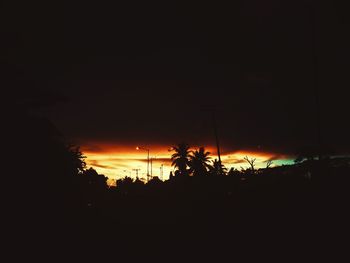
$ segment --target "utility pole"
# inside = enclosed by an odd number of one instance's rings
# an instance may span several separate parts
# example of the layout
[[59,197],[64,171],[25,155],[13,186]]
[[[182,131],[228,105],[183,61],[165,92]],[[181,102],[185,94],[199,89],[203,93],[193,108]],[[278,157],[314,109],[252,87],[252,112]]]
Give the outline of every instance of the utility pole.
[[136,171],[136,177],[138,180],[139,176],[138,178],[138,173],[140,170],[140,168],[136,168],[138,169],[133,169],[131,170]]
[[147,161],[148,159],[147,164],[147,183],[149,180],[150,175],[149,172],[150,159],[149,154],[149,149],[147,149],[147,155],[148,153],[147,157]]
[[153,159],[156,159],[156,156],[150,158],[151,172],[151,177],[153,177]]
[[149,173],[150,157],[150,150],[147,148],[140,147],[136,147],[136,150],[143,150],[147,151],[147,183],[149,180],[150,175]]
[[310,17],[311,23],[312,51],[313,73],[313,88],[315,101],[316,113],[316,132],[318,148],[318,159],[321,160],[322,158],[322,151],[321,146],[322,148],[321,126],[321,114],[320,103],[319,84],[318,77],[319,67],[318,65],[319,63],[317,51],[317,37],[316,18],[317,20],[316,13],[316,7],[314,2],[312,2],[309,7]]
[[222,173],[221,168],[222,168],[221,163],[221,159],[220,146],[218,133],[216,115],[216,110],[215,105],[203,105],[202,107],[202,111],[203,110],[211,112],[212,116],[212,122],[215,138],[216,145],[218,158],[220,173],[220,174]]

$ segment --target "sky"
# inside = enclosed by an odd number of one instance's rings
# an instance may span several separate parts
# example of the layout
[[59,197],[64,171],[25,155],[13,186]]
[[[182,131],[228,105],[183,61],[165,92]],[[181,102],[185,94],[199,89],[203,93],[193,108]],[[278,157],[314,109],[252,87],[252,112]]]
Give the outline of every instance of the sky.
[[[99,149],[99,155],[109,157],[111,148],[122,149],[118,153],[139,159],[141,155],[133,156],[135,146],[144,145],[150,148],[168,147],[182,141],[194,146],[214,147],[212,112],[214,108],[219,137],[223,152],[228,154],[241,152],[292,156],[301,147],[317,143],[318,122],[316,116],[320,114],[320,129],[322,142],[332,148],[335,153],[348,153],[350,147],[347,102],[349,52],[347,4],[340,1],[321,3],[316,1],[240,0],[229,5],[202,1],[146,1],[110,4],[103,1],[92,4],[82,1],[61,1],[57,3],[42,1],[24,1],[20,4],[6,0],[1,11],[1,85],[8,95],[3,100],[9,102],[35,102],[36,109],[49,118],[68,139],[85,149],[85,153],[92,162],[97,158],[92,148]],[[100,161],[97,165],[111,165]],[[319,102],[317,109],[316,96]]]
[[[108,176],[110,184],[115,184],[115,181],[126,176],[134,178],[138,177],[143,180],[147,180],[147,169],[148,152],[144,149],[149,149],[150,153],[150,160],[149,172],[152,176],[156,176],[162,180],[168,180],[171,171],[174,173],[175,168],[171,166],[171,156],[174,152],[170,150],[172,146],[160,145],[152,145],[148,148],[139,147],[142,149],[137,150],[138,147],[114,145],[110,143],[100,144],[91,144],[88,146],[83,146],[81,150],[83,151],[86,157],[86,162],[88,166],[94,167],[99,173]],[[272,161],[271,167],[278,165],[294,163],[291,156],[269,152],[259,151],[254,152],[241,150],[232,152],[222,151],[221,156],[222,163],[228,170],[232,168],[237,169],[245,169],[251,166],[243,159],[247,157],[250,159],[255,158],[255,168],[265,168],[268,160]],[[216,148],[210,146],[205,148],[210,154],[210,163],[218,158]],[[198,146],[192,146],[191,151],[198,150]]]

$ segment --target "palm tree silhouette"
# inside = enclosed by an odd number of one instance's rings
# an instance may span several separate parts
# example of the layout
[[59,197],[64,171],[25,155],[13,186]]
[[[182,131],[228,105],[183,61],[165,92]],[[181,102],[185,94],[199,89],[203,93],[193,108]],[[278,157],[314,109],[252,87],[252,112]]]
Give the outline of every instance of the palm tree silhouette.
[[190,157],[190,172],[193,173],[194,176],[204,176],[206,175],[208,170],[210,167],[209,163],[210,157],[210,152],[207,151],[206,152],[204,147],[200,147],[199,150],[193,151],[191,156]]
[[216,159],[213,162],[212,160],[212,165],[210,165],[209,169],[209,173],[212,175],[225,175],[227,171],[227,169],[221,162]]
[[188,173],[187,166],[188,166],[190,162],[189,157],[190,159],[190,154],[189,145],[186,143],[179,143],[179,144],[171,148],[172,151],[175,151],[175,153],[171,155],[172,165],[173,166],[179,171],[179,175],[183,176],[188,175]]

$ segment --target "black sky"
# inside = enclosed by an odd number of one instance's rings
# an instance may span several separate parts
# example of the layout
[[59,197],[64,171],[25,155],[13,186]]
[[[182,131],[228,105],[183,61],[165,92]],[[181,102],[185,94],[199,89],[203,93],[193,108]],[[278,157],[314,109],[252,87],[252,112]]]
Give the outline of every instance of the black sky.
[[65,135],[80,142],[103,141],[127,144],[137,143],[152,144],[167,144],[185,140],[195,145],[213,143],[210,113],[205,109],[210,105],[216,107],[220,137],[225,149],[261,149],[292,153],[298,146],[315,143],[316,134],[313,47],[318,60],[317,80],[320,102],[322,140],[339,152],[349,152],[348,97],[349,44],[348,35],[349,29],[348,6],[339,1],[313,4],[315,15],[310,17],[309,1],[248,0],[231,3],[175,1],[144,1],[113,4],[97,1],[93,3],[65,1],[40,1],[6,2],[1,10],[1,53],[2,89],[11,96],[6,101],[21,101],[25,98],[38,98],[43,104],[52,105],[41,110],[50,117]]

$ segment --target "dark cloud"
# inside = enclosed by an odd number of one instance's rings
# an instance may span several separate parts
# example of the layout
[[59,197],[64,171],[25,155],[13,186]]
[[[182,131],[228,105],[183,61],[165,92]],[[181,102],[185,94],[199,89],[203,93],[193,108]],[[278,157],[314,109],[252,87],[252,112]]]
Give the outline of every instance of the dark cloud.
[[[123,144],[158,144],[171,145],[180,141],[187,141],[193,145],[214,145],[213,129],[210,112],[205,110],[205,105],[215,105],[217,110],[217,123],[220,140],[224,152],[246,149],[290,153],[302,145],[315,143],[317,128],[315,103],[312,25],[311,21],[315,22],[316,53],[318,57],[317,85],[320,101],[322,140],[341,153],[350,148],[348,137],[346,89],[349,85],[346,69],[349,65],[349,41],[345,38],[349,22],[345,13],[346,8],[338,0],[329,5],[315,2],[316,14],[312,19],[306,1],[263,1],[252,0],[231,2],[230,8],[218,4],[196,3],[141,2],[137,4],[91,5],[86,2],[76,4],[63,0],[60,8],[50,3],[23,3],[24,13],[8,0],[2,17],[1,30],[4,40],[1,44],[3,85],[16,98],[23,95],[31,101],[43,105],[53,105],[46,113],[67,136],[79,142],[102,141]],[[45,96],[39,95],[38,90],[47,92]],[[94,152],[102,149],[90,148]],[[53,102],[65,101],[59,104]]]
[[89,152],[102,152],[105,150],[100,146],[88,144],[84,144],[83,150]]

